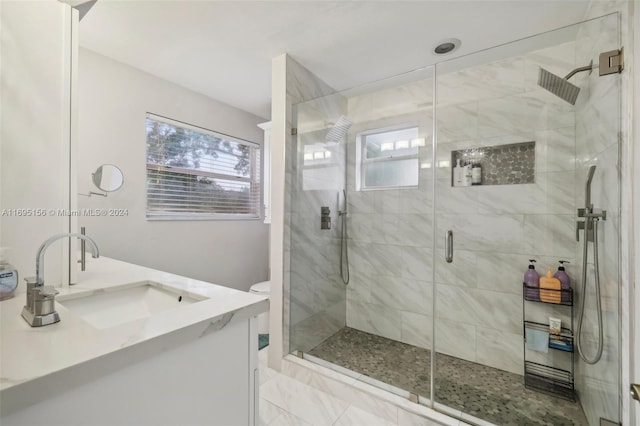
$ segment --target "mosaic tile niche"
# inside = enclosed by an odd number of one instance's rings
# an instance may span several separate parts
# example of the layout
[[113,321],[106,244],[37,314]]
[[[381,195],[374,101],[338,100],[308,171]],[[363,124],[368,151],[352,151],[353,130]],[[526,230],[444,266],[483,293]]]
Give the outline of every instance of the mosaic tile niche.
[[496,185],[529,184],[535,182],[535,141],[527,142],[504,145],[459,150],[451,152],[452,166],[452,178],[451,185],[454,186],[453,179],[453,168],[457,163],[458,159],[462,165],[470,161],[473,164],[480,164],[482,171],[481,185]]

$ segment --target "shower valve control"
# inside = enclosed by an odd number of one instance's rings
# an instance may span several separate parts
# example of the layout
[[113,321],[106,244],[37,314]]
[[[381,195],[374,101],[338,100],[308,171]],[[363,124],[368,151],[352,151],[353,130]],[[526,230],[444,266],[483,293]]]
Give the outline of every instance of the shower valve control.
[[321,208],[321,228],[322,230],[326,230],[331,229],[331,223],[330,208],[325,206],[324,206],[322,207]]

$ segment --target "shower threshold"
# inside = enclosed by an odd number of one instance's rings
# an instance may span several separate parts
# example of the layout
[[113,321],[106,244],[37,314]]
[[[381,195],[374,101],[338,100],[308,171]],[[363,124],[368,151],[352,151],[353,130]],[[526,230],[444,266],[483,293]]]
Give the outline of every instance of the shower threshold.
[[[521,425],[588,425],[587,421],[579,404],[525,388],[523,376],[439,353],[436,358],[436,374],[435,381],[436,403],[498,425],[516,424]],[[401,396],[403,392],[430,398],[430,370],[431,354],[429,350],[346,327],[305,353],[339,367],[340,372],[351,371],[373,379],[370,383],[383,382],[388,390]]]

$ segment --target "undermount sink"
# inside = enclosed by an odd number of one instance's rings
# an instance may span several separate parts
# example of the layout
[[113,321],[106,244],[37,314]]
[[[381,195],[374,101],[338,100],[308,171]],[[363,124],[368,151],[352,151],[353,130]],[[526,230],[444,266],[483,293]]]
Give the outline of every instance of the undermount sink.
[[138,282],[140,283],[129,284],[81,293],[71,294],[58,297],[57,302],[96,328],[104,329],[136,320],[149,317],[153,315],[206,299],[206,297],[194,294],[150,281]]

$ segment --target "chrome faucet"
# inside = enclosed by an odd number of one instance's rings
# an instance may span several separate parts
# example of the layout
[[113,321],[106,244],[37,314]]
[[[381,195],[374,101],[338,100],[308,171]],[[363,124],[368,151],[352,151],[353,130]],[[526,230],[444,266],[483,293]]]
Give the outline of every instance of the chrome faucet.
[[92,250],[92,255],[95,259],[99,257],[99,250],[94,240],[87,236],[75,233],[67,233],[54,236],[46,240],[40,247],[36,256],[36,277],[29,277],[24,279],[27,283],[26,304],[22,311],[22,317],[33,327],[37,327],[52,324],[60,321],[59,315],[55,309],[55,295],[59,293],[53,286],[44,286],[44,256],[47,248],[54,242],[60,239],[70,237],[76,237],[85,240],[89,242]]

